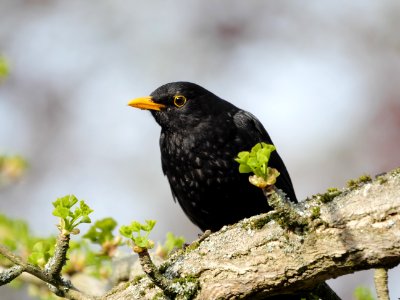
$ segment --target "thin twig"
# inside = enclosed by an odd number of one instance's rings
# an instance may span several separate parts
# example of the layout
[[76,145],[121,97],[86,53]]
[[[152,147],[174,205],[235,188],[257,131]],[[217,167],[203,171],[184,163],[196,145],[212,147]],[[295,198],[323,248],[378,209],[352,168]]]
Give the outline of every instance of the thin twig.
[[379,300],[389,300],[388,283],[388,270],[384,268],[377,268],[379,269],[375,269],[374,275],[374,279],[375,287],[378,299]]
[[148,251],[147,249],[142,249],[144,250],[138,253],[140,262],[141,265],[143,270],[149,277],[153,282],[156,285],[163,290],[165,294],[169,297],[174,298],[176,294],[171,288],[172,282],[172,281],[163,276],[159,271],[152,261]]
[[67,258],[66,258],[69,247],[70,235],[68,234],[64,234],[61,232],[58,236],[56,244],[54,256],[50,258],[48,262],[45,267],[45,271],[51,276],[56,277],[60,277],[61,271],[66,262]]

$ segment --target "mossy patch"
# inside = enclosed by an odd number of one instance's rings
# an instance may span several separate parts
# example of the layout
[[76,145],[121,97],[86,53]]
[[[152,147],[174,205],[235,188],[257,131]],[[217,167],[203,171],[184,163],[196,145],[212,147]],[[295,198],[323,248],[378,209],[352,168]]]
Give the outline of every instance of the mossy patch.
[[246,229],[248,228],[252,230],[259,230],[261,229],[273,219],[269,216],[271,215],[266,215],[268,216],[258,218],[247,223],[244,223],[244,228]]
[[398,169],[395,169],[392,171],[391,172],[392,175],[395,176],[400,175],[400,168],[396,168]]
[[351,189],[353,189],[361,186],[367,183],[373,182],[372,181],[372,179],[370,175],[365,174],[356,179],[351,179],[348,181],[347,182],[347,187]]
[[185,248],[185,253],[188,253],[196,249],[200,246],[200,243],[197,241],[196,241],[192,243]]
[[381,176],[377,176],[376,179],[377,180],[380,185],[381,183],[381,185],[386,183],[388,182],[388,178],[386,176],[380,175]]
[[311,220],[314,220],[320,217],[320,207],[318,206],[314,207],[312,207],[311,210],[311,214],[310,216]]
[[194,297],[197,293],[200,287],[198,277],[192,275],[188,275],[188,276],[173,279],[173,282],[169,289],[172,289],[176,295],[176,299],[193,299]]
[[138,275],[134,277],[131,281],[131,283],[135,285],[136,284],[143,278],[146,276],[143,274],[142,275]]
[[326,190],[328,191],[323,194],[317,194],[317,196],[322,203],[327,203],[332,201],[333,199],[342,194],[342,193],[343,192],[336,188],[329,188]]

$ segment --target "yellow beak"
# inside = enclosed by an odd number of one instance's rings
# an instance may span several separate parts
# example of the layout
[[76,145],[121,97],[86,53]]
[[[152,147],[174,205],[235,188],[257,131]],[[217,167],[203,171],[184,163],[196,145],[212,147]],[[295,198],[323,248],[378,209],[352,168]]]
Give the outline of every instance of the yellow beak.
[[157,111],[161,110],[161,108],[165,107],[165,105],[154,102],[151,96],[145,96],[147,97],[142,97],[131,100],[128,104],[130,106],[135,107],[140,109],[151,110],[157,110]]

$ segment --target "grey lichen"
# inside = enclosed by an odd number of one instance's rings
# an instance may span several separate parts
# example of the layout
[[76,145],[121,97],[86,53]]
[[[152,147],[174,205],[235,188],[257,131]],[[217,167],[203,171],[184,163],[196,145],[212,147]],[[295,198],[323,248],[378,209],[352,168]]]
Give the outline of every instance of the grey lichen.
[[197,277],[190,275],[183,277],[174,279],[172,285],[171,284],[171,289],[175,291],[176,295],[176,299],[187,300],[191,299],[195,296],[198,291],[200,287],[199,282]]
[[282,227],[301,234],[307,231],[309,223],[307,218],[297,209],[295,205],[291,203],[282,196],[278,191],[268,195],[268,203],[274,210],[268,214],[272,220],[273,220],[277,223]]

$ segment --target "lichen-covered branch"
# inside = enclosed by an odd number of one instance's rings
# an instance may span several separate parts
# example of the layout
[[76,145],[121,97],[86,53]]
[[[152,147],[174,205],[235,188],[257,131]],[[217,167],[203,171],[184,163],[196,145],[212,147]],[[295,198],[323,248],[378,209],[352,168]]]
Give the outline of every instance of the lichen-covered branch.
[[[377,268],[389,269],[400,263],[400,170],[396,170],[369,182],[363,182],[341,192],[330,191],[328,195],[319,195],[294,206],[302,217],[307,223],[303,230],[296,230],[296,225],[287,227],[274,220],[274,212],[250,218],[232,226],[228,226],[206,238],[197,247],[175,255],[163,266],[162,273],[168,278],[195,278],[200,286],[194,299],[262,299],[268,296],[291,294],[314,289],[319,284],[328,279],[362,270]],[[112,294],[107,295],[106,299],[151,299],[156,296],[163,300],[162,292],[148,278],[144,277],[125,286]]]
[[162,275],[152,261],[147,249],[142,249],[144,250],[138,253],[140,262],[143,270],[149,277],[154,283],[156,285],[163,290],[163,291],[166,295],[171,297],[175,297],[176,294],[171,290],[171,287],[173,282]]
[[10,268],[0,272],[0,286],[6,284],[10,282],[14,279],[18,277],[23,271],[23,268],[20,266],[14,266]]
[[67,258],[67,252],[69,248],[70,234],[65,234],[61,232],[58,236],[57,239],[55,250],[53,257],[51,257],[45,267],[46,272],[51,276],[54,277],[60,277],[60,274],[62,269],[66,262]]

